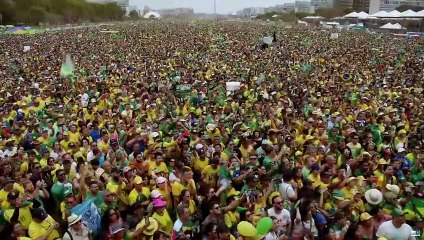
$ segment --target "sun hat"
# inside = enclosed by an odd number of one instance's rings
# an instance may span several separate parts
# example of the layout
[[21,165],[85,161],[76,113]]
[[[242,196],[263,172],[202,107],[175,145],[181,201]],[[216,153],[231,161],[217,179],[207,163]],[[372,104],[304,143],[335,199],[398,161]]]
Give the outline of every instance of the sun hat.
[[151,194],[151,198],[155,199],[156,198],[163,196],[162,195],[159,190],[155,189],[153,191],[152,189],[150,196]]
[[81,220],[81,216],[79,216],[75,214],[72,214],[67,218],[68,224],[69,227],[77,223],[77,222]]
[[365,198],[368,203],[372,205],[377,205],[383,201],[383,194],[377,189],[370,189],[365,192]]
[[158,208],[165,207],[166,205],[166,201],[164,201],[164,200],[160,198],[157,198],[153,200],[152,203],[154,208]]
[[371,219],[372,217],[369,213],[365,212],[360,215],[360,220],[362,221],[366,221]]
[[347,179],[347,183],[348,183],[354,180],[358,180],[357,179],[356,177],[350,177]]
[[206,130],[211,131],[215,130],[216,126],[215,124],[210,124],[212,123],[208,124],[207,123]]
[[134,179],[134,184],[138,184],[136,185],[141,184],[143,183],[143,182],[142,178],[138,176],[137,175]]
[[140,223],[137,224],[136,229],[137,230],[146,226],[146,221],[147,219],[147,224],[148,226],[143,230],[143,234],[148,236],[152,236],[158,229],[158,223],[154,218],[150,217],[149,217],[141,220]]
[[168,180],[164,177],[159,177],[156,179],[156,183],[159,184],[166,182]]
[[399,194],[400,190],[399,186],[396,185],[386,184],[386,189],[391,192],[395,193],[397,195]]

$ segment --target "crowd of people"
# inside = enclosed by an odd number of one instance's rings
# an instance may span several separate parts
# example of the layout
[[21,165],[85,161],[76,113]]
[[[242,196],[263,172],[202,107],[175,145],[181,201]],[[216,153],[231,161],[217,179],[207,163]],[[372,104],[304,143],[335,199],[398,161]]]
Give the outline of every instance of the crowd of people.
[[[398,38],[390,34],[373,34],[348,30],[341,31],[337,38],[330,38],[331,31],[312,27],[286,27],[281,25],[256,23],[168,22],[150,22],[117,24],[104,29],[97,27],[34,35],[0,36],[0,184],[0,236],[13,240],[94,239],[180,239],[239,240],[324,239],[335,240],[362,239],[399,240],[422,239],[424,231],[424,140],[424,103],[423,80],[424,40]],[[62,76],[60,70],[67,53],[76,65],[72,75]],[[226,91],[226,82],[240,82],[240,89]],[[262,44],[261,38],[273,35],[273,44]]]

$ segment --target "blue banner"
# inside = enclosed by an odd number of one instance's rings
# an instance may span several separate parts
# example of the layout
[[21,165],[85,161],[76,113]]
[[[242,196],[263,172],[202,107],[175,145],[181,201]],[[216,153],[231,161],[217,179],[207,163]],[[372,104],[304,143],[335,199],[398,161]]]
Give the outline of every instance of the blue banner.
[[100,215],[96,206],[93,202],[93,200],[87,200],[71,209],[71,212],[77,215],[81,216],[82,221],[86,224],[89,229],[92,230],[94,236],[95,234],[99,232],[101,225],[101,219]]

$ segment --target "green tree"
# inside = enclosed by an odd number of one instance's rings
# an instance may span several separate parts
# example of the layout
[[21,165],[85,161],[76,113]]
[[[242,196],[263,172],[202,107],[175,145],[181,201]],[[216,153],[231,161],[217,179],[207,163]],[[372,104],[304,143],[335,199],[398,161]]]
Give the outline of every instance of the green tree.
[[131,12],[130,10],[129,17],[132,19],[138,19],[139,17],[139,15],[137,11],[136,10],[132,10]]

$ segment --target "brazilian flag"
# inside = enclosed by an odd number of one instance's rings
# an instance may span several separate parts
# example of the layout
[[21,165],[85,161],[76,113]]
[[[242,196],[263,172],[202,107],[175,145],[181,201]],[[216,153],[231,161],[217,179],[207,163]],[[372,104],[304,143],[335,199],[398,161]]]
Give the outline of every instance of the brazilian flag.
[[340,75],[340,77],[345,81],[349,81],[353,79],[351,78],[353,78],[351,74],[347,73],[343,74]]

